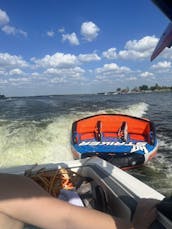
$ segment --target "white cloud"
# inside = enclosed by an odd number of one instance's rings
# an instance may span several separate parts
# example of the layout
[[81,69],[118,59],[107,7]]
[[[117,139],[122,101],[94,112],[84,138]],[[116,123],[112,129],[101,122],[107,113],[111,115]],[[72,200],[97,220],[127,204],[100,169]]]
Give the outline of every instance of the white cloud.
[[12,78],[8,79],[8,81],[11,85],[16,86],[24,85],[29,83],[31,80],[30,78],[23,77],[21,78]]
[[152,65],[152,68],[155,69],[167,69],[171,68],[171,62],[165,61],[161,61],[163,62],[159,62],[156,64]]
[[55,81],[58,82],[64,82],[65,79],[66,83],[68,81],[71,79],[73,80],[74,79],[81,80],[83,77],[84,72],[85,74],[85,70],[81,68],[76,66],[77,67],[57,69],[58,68],[48,68],[46,71],[45,70],[43,74],[49,77],[51,76],[56,77],[52,79],[54,83]]
[[134,59],[132,60],[140,59],[144,59],[150,57],[151,54],[158,40],[156,37],[152,36],[146,36],[139,40],[131,40],[127,42],[125,46],[125,50],[121,50],[118,54],[119,57],[123,59]]
[[5,33],[9,35],[21,35],[25,37],[27,37],[27,32],[24,31],[20,29],[18,29],[13,26],[9,25],[10,20],[9,17],[6,12],[0,9],[0,22],[1,30]]
[[9,34],[15,35],[16,33],[16,29],[13,27],[8,25],[4,25],[6,26],[2,27],[2,31],[5,32],[5,33],[11,35]]
[[1,77],[8,75],[8,73],[4,70],[6,69],[0,69],[0,76],[3,76]]
[[154,73],[148,72],[147,71],[140,74],[140,76],[144,78],[151,77],[155,74],[152,74]]
[[27,32],[24,31],[20,29],[18,29],[14,27],[9,25],[6,25],[2,27],[2,31],[7,34],[10,35],[17,35],[17,34],[21,35],[25,37],[27,37]]
[[0,79],[0,85],[2,85],[5,84],[3,85],[8,84],[8,81],[5,79]]
[[21,69],[17,68],[13,69],[9,71],[9,75],[13,76],[14,75],[23,75],[24,73]]
[[65,77],[56,77],[52,78],[49,82],[49,83],[54,84],[67,83],[67,81]]
[[132,50],[130,49],[137,51],[143,51],[147,50],[151,48],[154,48],[156,43],[157,43],[158,39],[153,36],[146,36],[141,39],[139,40],[132,40],[131,42],[131,40],[126,43],[125,48],[129,50]]
[[102,67],[101,68],[97,68],[95,71],[96,77],[98,79],[112,79],[112,80],[114,79],[121,78],[128,75],[130,72],[131,74],[131,69],[127,67],[123,66],[119,66],[115,63],[109,63],[111,64],[106,64]]
[[33,72],[32,71],[31,76],[35,78],[35,77],[39,77],[40,75],[41,74],[37,72]]
[[53,32],[55,31],[47,31],[47,36],[52,37],[53,37],[55,33]]
[[90,53],[92,54],[80,54],[78,57],[78,58],[81,62],[85,62],[98,61],[102,59],[95,53]]
[[59,33],[64,33],[65,32],[65,28],[63,27],[59,29],[58,30]]
[[27,32],[24,31],[20,29],[16,29],[16,34],[19,34],[25,37],[29,36],[28,35]]
[[97,37],[100,30],[98,26],[94,23],[90,21],[88,22],[86,22],[82,23],[81,28],[81,34],[84,38],[86,40],[90,42],[96,39],[96,37]]
[[165,48],[162,53],[161,53],[159,57],[162,57],[169,60],[170,59],[172,59],[172,48]]
[[146,36],[139,40],[130,40],[127,42],[126,43],[124,49],[118,52],[117,53],[116,48],[110,48],[102,53],[102,56],[108,59],[116,59],[118,58],[128,60],[142,60],[150,57],[151,54],[158,40],[156,37],[152,36]]
[[27,62],[23,60],[21,56],[11,55],[7,53],[0,53],[0,68],[7,68],[5,67],[9,68],[20,67],[20,68],[22,67],[26,67],[28,66]]
[[119,52],[118,56],[122,59],[129,59],[134,60],[148,58],[146,57],[150,56],[148,52],[140,52],[133,50],[123,50]]
[[0,26],[10,23],[8,22],[10,21],[9,17],[6,12],[1,9],[0,10]]
[[68,42],[72,45],[79,45],[79,41],[77,37],[76,33],[72,32],[74,33],[68,34],[62,34],[62,41],[67,41],[65,40],[70,41]]
[[106,64],[101,68],[97,68],[96,71],[98,73],[108,73],[108,74],[112,72],[120,73],[125,72],[130,72],[130,69],[127,67],[123,66],[121,67],[119,66],[115,63],[109,63],[111,64]]
[[137,79],[137,77],[133,76],[127,78],[129,79],[127,80],[132,81],[136,81]]
[[65,68],[69,67],[74,66],[78,63],[77,57],[74,55],[70,54],[66,54],[58,52],[51,56],[49,55],[47,55],[41,59],[32,58],[31,60],[35,63],[37,67],[48,68],[52,68],[50,67],[56,68],[54,67],[62,68],[66,67]]
[[102,55],[104,55],[102,56],[108,59],[116,59],[117,57],[117,55],[116,48],[111,48],[106,51],[104,51]]

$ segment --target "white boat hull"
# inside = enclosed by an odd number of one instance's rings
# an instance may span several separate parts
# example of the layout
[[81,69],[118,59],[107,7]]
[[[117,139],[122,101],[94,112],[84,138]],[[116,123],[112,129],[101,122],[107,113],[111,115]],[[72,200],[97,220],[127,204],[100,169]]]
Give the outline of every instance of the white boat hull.
[[[124,171],[113,165],[99,158],[94,157],[92,158],[83,159],[79,160],[67,161],[59,163],[38,165],[33,168],[33,165],[27,166],[22,166],[4,169],[0,169],[0,173],[20,174],[24,174],[26,170],[32,169],[32,174],[38,171],[43,167],[46,171],[51,170],[63,168],[69,168],[73,171],[84,177],[88,177],[92,179],[95,183],[98,188],[99,186],[103,190],[106,201],[106,203],[111,210],[115,216],[123,217],[127,220],[131,219],[133,212],[139,199],[146,198],[150,198],[160,200],[164,200],[165,196],[155,190]],[[159,211],[157,225],[153,228],[159,228],[159,224],[165,225],[165,228],[172,228],[172,222]]]

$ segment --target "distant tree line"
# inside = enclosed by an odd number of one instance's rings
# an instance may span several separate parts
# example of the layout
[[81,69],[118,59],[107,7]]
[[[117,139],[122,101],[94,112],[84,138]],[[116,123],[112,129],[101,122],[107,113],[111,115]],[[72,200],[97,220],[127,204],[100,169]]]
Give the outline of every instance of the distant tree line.
[[135,87],[132,89],[130,91],[128,87],[124,89],[118,88],[117,87],[116,92],[121,93],[128,93],[129,91],[133,92],[146,91],[151,91],[164,90],[164,91],[168,90],[172,90],[172,86],[161,86],[156,83],[154,86],[150,86],[150,88],[148,85],[144,84],[140,86],[136,87]]
[[152,86],[148,87],[147,85],[143,85],[138,88],[141,90],[153,90],[151,91],[158,90],[168,90],[168,89],[172,90],[172,86],[168,87],[170,86],[159,86],[156,82],[155,86]]

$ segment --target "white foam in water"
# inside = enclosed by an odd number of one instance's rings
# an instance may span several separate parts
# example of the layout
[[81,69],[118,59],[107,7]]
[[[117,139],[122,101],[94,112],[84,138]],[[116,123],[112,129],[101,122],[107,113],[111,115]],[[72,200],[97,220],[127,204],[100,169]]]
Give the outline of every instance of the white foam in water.
[[137,117],[143,117],[146,113],[148,109],[149,105],[143,102],[141,102],[139,103],[130,105],[126,107],[124,107],[113,109],[109,109],[99,110],[99,111],[95,113],[96,112],[78,112],[79,118],[83,118],[84,117],[93,115],[98,114],[108,114],[106,113],[115,114],[119,113],[123,114],[130,115]]
[[171,150],[172,148],[172,144],[167,144],[167,142],[171,142],[171,138],[168,136],[158,134],[159,144],[160,147],[165,148],[169,150]]
[[136,104],[130,105],[126,108],[124,109],[119,109],[117,110],[120,114],[121,113],[134,116],[139,117],[143,117],[146,113],[148,109],[149,105],[143,102],[141,102]]
[[69,128],[71,125],[71,120],[68,119],[68,117],[60,117],[50,121],[52,122],[45,127],[45,128],[37,126],[36,123],[32,122],[28,123],[29,122],[16,122],[12,123],[0,128],[0,166],[2,167],[7,166],[29,164],[40,163],[53,162],[57,162],[60,160],[71,160],[72,156],[70,152],[70,133]]
[[73,122],[81,118],[101,113],[121,113],[140,117],[144,115],[148,108],[148,105],[145,103],[137,103],[124,108],[113,109],[103,110],[96,112],[79,112],[61,116],[48,120],[43,120],[39,122],[33,121],[12,121],[0,126],[0,167],[6,167],[16,165],[34,164],[57,162],[73,159],[70,146],[70,141],[71,127]]
[[[164,182],[166,181],[172,183],[169,181],[172,181],[172,172],[171,159],[170,161],[168,153],[165,153],[167,149],[168,151],[172,150],[172,146],[171,144],[167,144],[167,142],[171,142],[171,141],[170,137],[162,135],[163,134],[158,134],[157,136],[159,148],[157,154],[156,158],[154,160],[149,162],[149,167],[156,171],[159,171],[163,177]],[[164,166],[165,168],[165,173],[164,170]],[[166,176],[166,180],[165,178]],[[160,177],[159,178],[160,180]]]

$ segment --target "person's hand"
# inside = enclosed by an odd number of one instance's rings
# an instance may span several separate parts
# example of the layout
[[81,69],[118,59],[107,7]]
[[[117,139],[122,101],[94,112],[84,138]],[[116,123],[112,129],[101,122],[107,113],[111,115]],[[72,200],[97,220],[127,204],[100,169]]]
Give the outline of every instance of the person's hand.
[[156,219],[157,215],[156,205],[160,202],[159,201],[154,199],[142,199],[138,202],[135,213],[134,214],[132,224],[132,228],[137,229],[148,229],[149,227],[153,222]]

